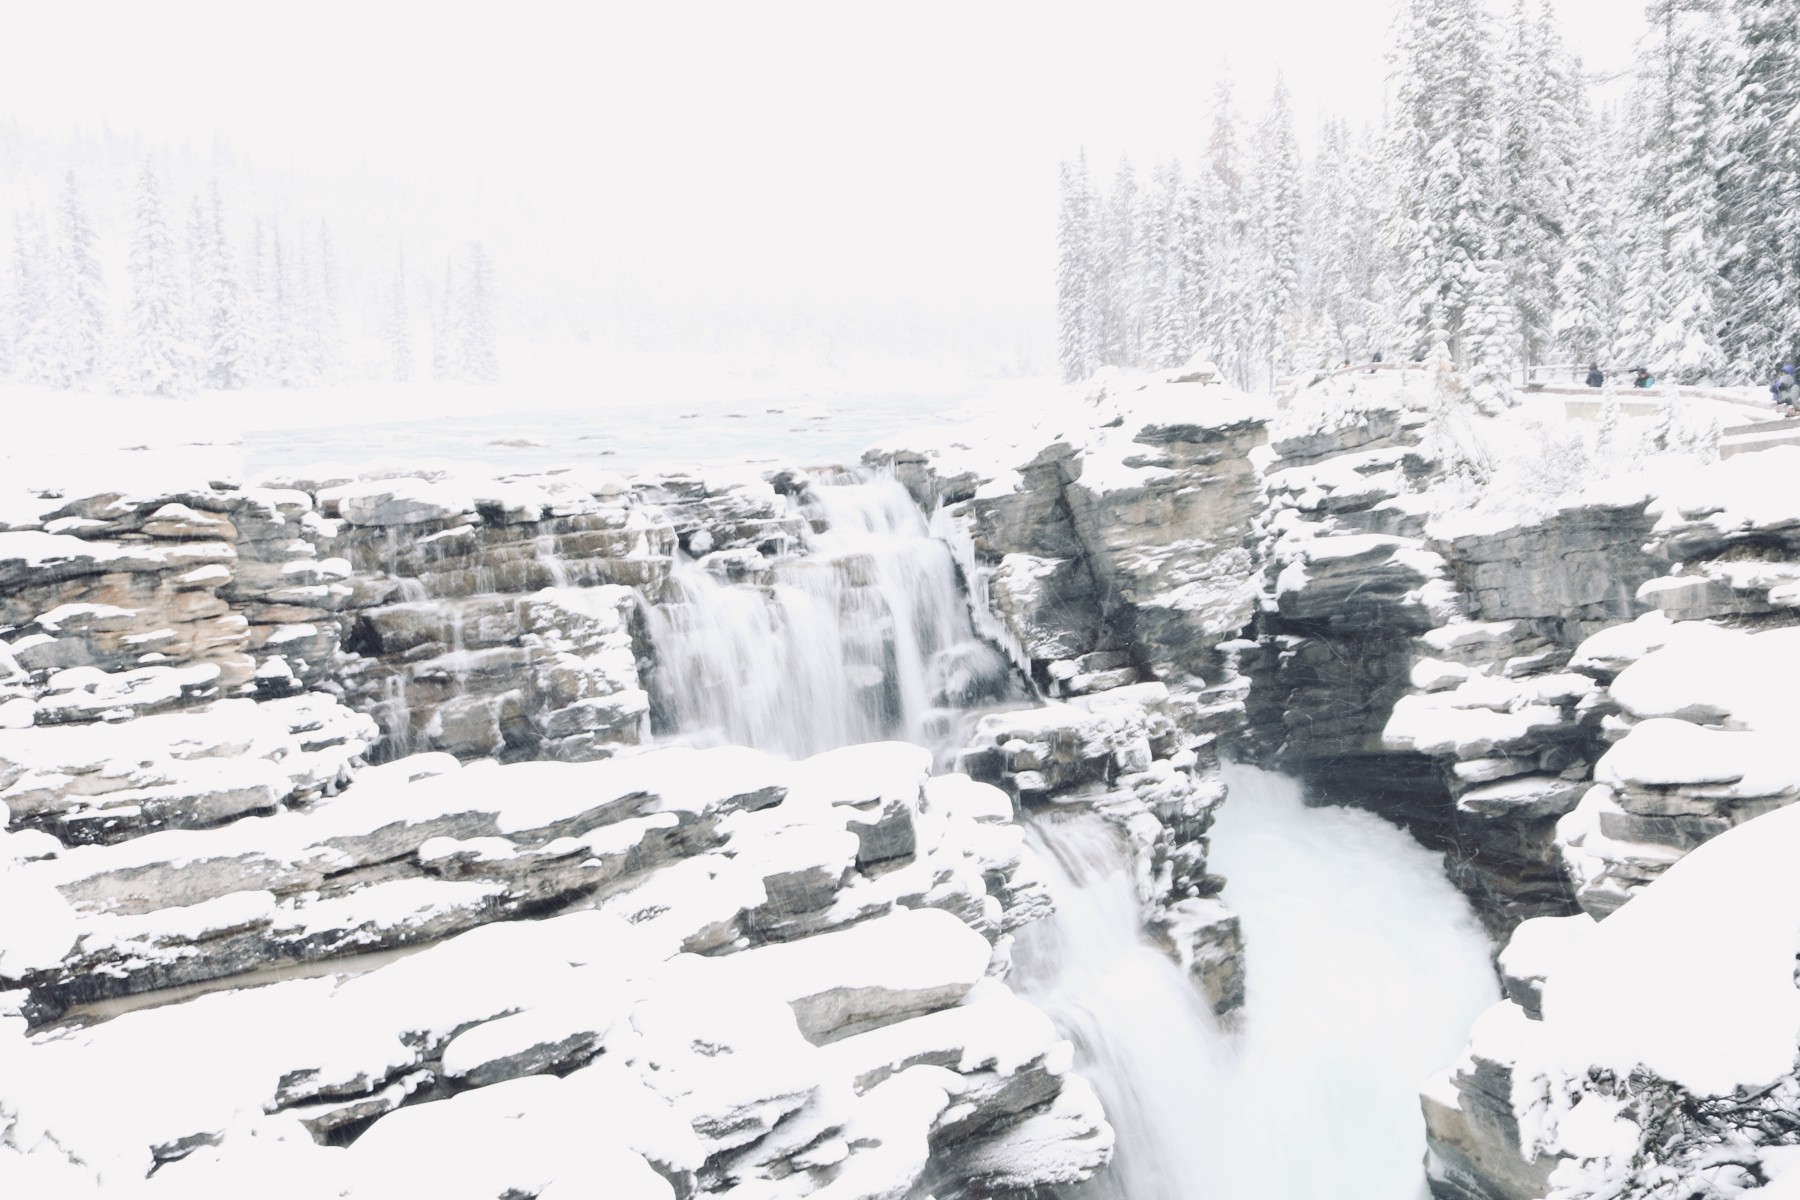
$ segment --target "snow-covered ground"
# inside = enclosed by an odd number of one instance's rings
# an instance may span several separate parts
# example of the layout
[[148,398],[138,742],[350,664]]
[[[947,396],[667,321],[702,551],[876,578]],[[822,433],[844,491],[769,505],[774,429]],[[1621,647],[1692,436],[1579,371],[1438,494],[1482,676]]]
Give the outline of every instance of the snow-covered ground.
[[598,375],[527,371],[494,388],[449,382],[349,382],[322,388],[203,391],[185,399],[68,391],[32,385],[0,384],[0,412],[8,415],[0,447],[0,475],[55,480],[98,451],[168,452],[198,445],[232,449],[232,455],[211,455],[209,471],[253,475],[324,460],[359,461],[374,457],[455,458],[513,471],[589,461],[627,474],[670,463],[746,463],[820,465],[851,463],[870,443],[900,434],[915,440],[943,423],[945,410],[971,404],[991,413],[1027,411],[1034,396],[1055,386],[1041,381],[983,381],[924,375],[900,381],[826,377],[750,380],[682,371],[656,360],[630,360]]

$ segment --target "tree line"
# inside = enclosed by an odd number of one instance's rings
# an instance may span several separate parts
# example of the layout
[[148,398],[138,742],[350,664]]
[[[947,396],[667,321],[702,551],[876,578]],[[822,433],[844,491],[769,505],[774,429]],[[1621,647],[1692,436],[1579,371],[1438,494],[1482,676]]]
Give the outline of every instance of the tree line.
[[[414,278],[398,250],[390,281],[360,299],[356,328],[346,327],[341,259],[329,223],[283,221],[259,214],[243,222],[228,210],[215,176],[207,193],[178,206],[167,199],[155,161],[147,156],[136,174],[125,231],[99,229],[74,169],[68,169],[49,209],[15,208],[8,273],[0,290],[0,378],[61,388],[179,396],[207,389],[324,386],[352,378],[429,378],[491,383],[499,378],[493,265],[479,241],[460,262],[446,261],[441,286]],[[124,236],[124,279],[111,279],[103,268],[106,232]],[[417,345],[410,292],[419,296],[428,319],[429,345]]]
[[1651,0],[1626,100],[1608,107],[1594,103],[1577,54],[1564,42],[1547,1],[1516,0],[1507,18],[1493,18],[1482,0],[1406,0],[1398,15],[1386,118],[1381,127],[1354,131],[1343,120],[1326,120],[1310,157],[1299,154],[1288,97],[1280,82],[1260,120],[1242,121],[1227,82],[1217,88],[1199,156],[1159,163],[1145,177],[1123,160],[1107,186],[1096,185],[1084,155],[1062,165],[1057,274],[1060,361],[1066,379],[1084,378],[1100,367],[1170,368],[1199,353],[1245,388],[1350,359],[1448,357],[1485,408],[1507,403],[1513,371],[1551,361],[1646,369],[1679,383],[1739,383],[1764,377],[1800,352],[1800,34],[1792,0]]

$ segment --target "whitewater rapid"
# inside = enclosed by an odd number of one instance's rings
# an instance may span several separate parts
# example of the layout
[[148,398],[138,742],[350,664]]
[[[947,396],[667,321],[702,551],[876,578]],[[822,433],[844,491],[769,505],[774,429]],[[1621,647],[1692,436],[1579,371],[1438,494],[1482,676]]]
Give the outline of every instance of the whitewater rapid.
[[1228,764],[1229,797],[1213,830],[1210,868],[1229,879],[1222,898],[1240,915],[1246,947],[1247,989],[1244,1010],[1223,1029],[1181,970],[1140,936],[1141,912],[1119,840],[1098,816],[1040,818],[1034,831],[1059,906],[1056,916],[1021,932],[1016,983],[1077,1044],[1077,1067],[1092,1080],[1120,1137],[1114,1170],[1068,1194],[1087,1200],[1415,1200],[1426,1195],[1418,1088],[1428,1075],[1456,1059],[1473,1018],[1498,998],[1486,939],[1463,897],[1445,880],[1438,856],[1373,814],[1337,807],[1308,808],[1292,780],[1252,768]]

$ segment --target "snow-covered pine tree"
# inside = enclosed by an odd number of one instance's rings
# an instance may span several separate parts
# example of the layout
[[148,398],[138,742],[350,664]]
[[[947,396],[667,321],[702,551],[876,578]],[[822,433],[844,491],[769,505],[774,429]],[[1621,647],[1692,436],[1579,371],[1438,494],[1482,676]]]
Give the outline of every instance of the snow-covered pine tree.
[[1440,331],[1457,363],[1467,362],[1469,349],[1465,335],[1476,289],[1487,277],[1484,256],[1496,252],[1494,195],[1499,174],[1491,28],[1482,0],[1408,0],[1400,15],[1393,107],[1395,171],[1409,182],[1391,219],[1393,249],[1400,261],[1401,285],[1413,334],[1411,350],[1427,350],[1433,330]]
[[275,294],[273,259],[268,225],[259,217],[252,217],[247,264],[244,315],[246,342],[246,373],[251,384],[268,385],[279,383],[280,351],[274,322]]
[[1093,196],[1084,151],[1074,163],[1062,163],[1059,192],[1057,283],[1059,338],[1059,360],[1065,381],[1085,380],[1100,364],[1100,333],[1097,323],[1099,281]]
[[211,245],[209,223],[200,197],[196,194],[191,199],[185,231],[184,243],[186,272],[183,278],[183,321],[185,338],[191,349],[197,385],[211,373],[208,358],[209,341],[206,335]]
[[1136,232],[1138,186],[1135,170],[1127,157],[1121,157],[1112,188],[1103,206],[1097,206],[1100,222],[1096,246],[1096,300],[1099,352],[1102,363],[1120,367],[1137,367],[1141,333],[1137,300],[1142,272],[1142,260]]
[[319,248],[316,290],[313,358],[316,364],[318,382],[325,384],[335,383],[341,379],[344,359],[340,310],[340,272],[336,247],[328,222],[321,220],[319,227]]
[[268,364],[271,382],[282,387],[300,386],[305,380],[307,365],[301,354],[300,327],[303,317],[298,284],[298,270],[291,242],[283,237],[279,223],[270,222],[266,269],[266,310],[268,325]]
[[23,207],[14,209],[10,253],[10,284],[0,308],[0,325],[4,326],[5,357],[0,369],[6,377],[22,381],[41,379],[42,338],[46,323],[44,286],[47,239],[41,220],[27,221]]
[[1357,298],[1356,308],[1365,341],[1347,348],[1353,360],[1379,352],[1389,361],[1408,357],[1415,339],[1410,331],[1400,287],[1401,265],[1383,232],[1391,227],[1401,191],[1411,183],[1398,177],[1397,158],[1389,152],[1392,142],[1385,132],[1367,126],[1354,138],[1355,164],[1352,170],[1353,202],[1339,214],[1339,240],[1355,249],[1351,294]]
[[1145,211],[1139,226],[1144,243],[1144,269],[1140,307],[1144,315],[1143,365],[1154,368],[1167,368],[1180,365],[1183,356],[1181,299],[1182,295],[1182,229],[1183,177],[1179,161],[1172,158],[1157,167],[1150,187],[1145,190]]
[[13,378],[13,366],[19,335],[15,325],[15,294],[19,273],[9,252],[9,265],[14,267],[5,279],[0,279],[0,379]]
[[1722,243],[1730,249],[1723,271],[1726,288],[1719,315],[1721,339],[1738,376],[1767,377],[1781,362],[1793,362],[1800,353],[1800,203],[1796,203],[1796,187],[1800,185],[1800,23],[1791,0],[1730,0],[1729,13],[1736,50],[1726,123],[1727,148],[1721,201]]
[[497,330],[492,265],[482,244],[477,242],[470,247],[463,305],[462,358],[464,376],[468,381],[481,384],[493,384],[499,381],[500,371],[497,347]]
[[1725,164],[1724,87],[1731,77],[1720,40],[1722,30],[1718,0],[1653,0],[1649,13],[1662,38],[1657,63],[1661,78],[1660,122],[1645,141],[1652,158],[1652,187],[1643,194],[1647,210],[1659,217],[1662,275],[1648,355],[1651,372],[1667,382],[1696,383],[1720,379],[1725,371],[1718,312],[1725,248],[1721,243],[1720,177]]
[[1278,75],[1267,113],[1258,127],[1251,203],[1254,234],[1254,255],[1249,281],[1252,342],[1256,349],[1257,371],[1271,387],[1276,378],[1292,369],[1300,297],[1299,254],[1301,208],[1300,161],[1286,85]]
[[1221,267],[1223,247],[1213,241],[1212,197],[1218,189],[1209,164],[1204,162],[1183,181],[1174,220],[1175,249],[1171,266],[1172,275],[1170,336],[1173,349],[1171,365],[1179,365],[1196,354],[1210,354],[1216,362],[1220,355],[1210,306],[1214,290],[1214,277]]
[[1517,306],[1508,291],[1508,275],[1505,262],[1492,251],[1480,256],[1480,275],[1465,318],[1465,340],[1468,356],[1466,374],[1468,395],[1478,409],[1491,415],[1511,406],[1516,400],[1511,378],[1519,333],[1517,327]]
[[189,394],[194,388],[196,375],[193,347],[188,337],[184,289],[162,203],[160,188],[151,159],[147,158],[139,176],[133,212],[133,233],[129,251],[128,269],[131,292],[125,339],[119,362],[119,384],[122,390],[168,396]]
[[245,328],[241,288],[225,219],[219,184],[216,177],[212,182],[208,263],[209,273],[205,288],[206,305],[203,331],[207,386],[226,390],[244,387],[249,382],[250,349]]
[[97,249],[97,237],[80,200],[74,170],[68,170],[59,202],[56,229],[45,260],[44,300],[45,318],[37,378],[41,381],[62,388],[85,387],[97,381],[101,371],[105,330],[105,289]]
[[321,310],[318,277],[310,239],[303,230],[283,241],[287,289],[289,364],[288,386],[316,386],[323,381]]
[[1514,0],[1505,49],[1500,62],[1496,107],[1499,135],[1495,214],[1499,256],[1505,264],[1508,288],[1515,310],[1512,323],[1519,333],[1518,353],[1527,366],[1544,361],[1550,348],[1557,303],[1556,282],[1563,254],[1570,202],[1573,124],[1569,108],[1582,103],[1578,71],[1570,64],[1548,7],[1534,17],[1523,0]]
[[1348,128],[1340,118],[1326,118],[1320,126],[1304,192],[1305,207],[1299,263],[1301,305],[1309,327],[1317,331],[1318,345],[1311,347],[1313,360],[1302,359],[1302,366],[1330,366],[1352,357],[1349,329],[1355,325],[1354,304],[1359,297],[1351,280],[1351,259],[1357,248],[1355,238],[1344,238],[1338,225],[1342,212],[1353,205],[1355,189],[1350,173],[1352,167]]
[[1552,327],[1554,352],[1578,365],[1610,365],[1614,338],[1620,323],[1619,299],[1623,281],[1625,248],[1618,234],[1618,189],[1613,171],[1606,169],[1615,134],[1603,116],[1590,116],[1580,131],[1580,159],[1588,165],[1572,173],[1566,239],[1556,280],[1558,306]]
[[412,378],[413,360],[407,290],[407,276],[403,249],[399,251],[391,294],[383,330],[386,346],[389,377],[398,382],[407,382]]
[[462,323],[459,315],[455,275],[452,261],[446,258],[442,289],[438,302],[433,308],[433,380],[447,380],[459,378],[461,374]]
[[1217,87],[1205,162],[1193,199],[1197,202],[1189,235],[1189,264],[1195,290],[1191,344],[1212,353],[1216,364],[1228,379],[1244,388],[1251,384],[1256,353],[1254,343],[1254,299],[1250,282],[1251,228],[1239,126],[1230,76],[1222,71]]

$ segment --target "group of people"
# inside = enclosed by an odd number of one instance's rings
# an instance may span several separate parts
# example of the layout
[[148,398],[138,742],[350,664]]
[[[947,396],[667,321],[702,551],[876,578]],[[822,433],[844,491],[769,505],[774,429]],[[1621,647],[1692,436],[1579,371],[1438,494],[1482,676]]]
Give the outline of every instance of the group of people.
[[[1800,415],[1800,382],[1796,376],[1796,367],[1792,364],[1781,364],[1770,386],[1771,398],[1775,407],[1787,416]],[[1635,371],[1631,386],[1638,388],[1646,388],[1654,385],[1655,379],[1646,369],[1639,367]],[[1605,384],[1607,375],[1596,365],[1591,365],[1585,380],[1587,386],[1598,388]]]
[[[1656,382],[1655,378],[1646,368],[1640,367],[1634,370],[1631,386],[1640,389],[1653,387]],[[1586,386],[1596,388],[1604,386],[1606,381],[1606,374],[1596,365],[1591,365],[1585,380]]]

